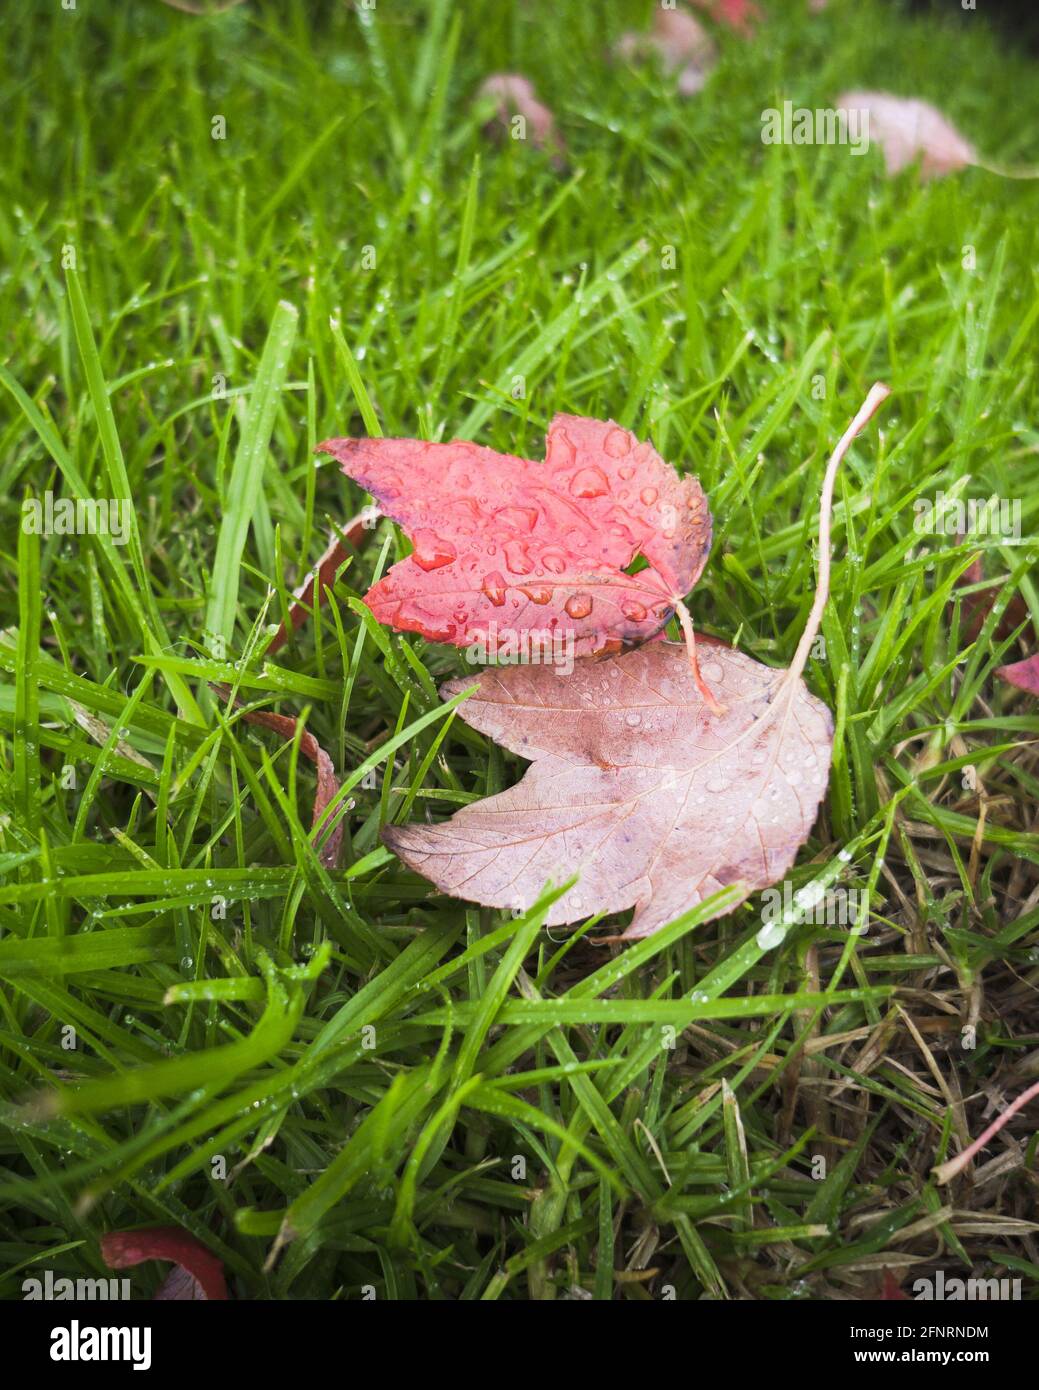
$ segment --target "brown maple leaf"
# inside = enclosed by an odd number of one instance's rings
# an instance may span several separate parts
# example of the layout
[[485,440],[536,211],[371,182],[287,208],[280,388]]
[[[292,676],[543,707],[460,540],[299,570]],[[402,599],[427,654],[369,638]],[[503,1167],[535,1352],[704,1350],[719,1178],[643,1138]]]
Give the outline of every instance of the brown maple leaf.
[[564,680],[551,667],[503,667],[444,685],[444,699],[474,684],[477,692],[457,708],[460,718],[508,749],[534,761],[524,778],[507,791],[464,808],[446,823],[385,829],[383,838],[402,860],[449,893],[499,908],[528,908],[546,888],[581,873],[581,880],[552,905],[548,925],[637,908],[625,938],[642,938],[727,884],[742,883],[746,894],[775,882],[786,872],[811,828],[827,783],[833,725],[828,709],[796,680],[725,646],[711,647],[702,654],[704,677],[727,704],[724,716],[711,713],[690,672],[683,645],[655,642],[601,663],[582,663]]
[[387,827],[382,837],[401,859],[446,892],[498,908],[527,909],[550,883],[582,876],[549,910],[547,924],[572,923],[594,912],[636,911],[623,939],[643,938],[726,885],[740,885],[741,899],[783,877],[810,831],[827,784],[834,725],[827,707],[807,691],[801,676],[828,597],[830,512],[836,469],[854,438],[889,392],[877,384],[838,444],[826,469],[820,508],[819,582],[809,619],[789,670],[773,670],[730,648],[712,645],[704,656],[704,676],[727,701],[723,715],[711,712],[678,644],[649,644],[599,663],[580,663],[565,680],[547,666],[500,668],[444,685],[445,699],[471,686],[476,691],[457,708],[460,718],[533,763],[520,783],[498,795],[468,806],[442,824]]

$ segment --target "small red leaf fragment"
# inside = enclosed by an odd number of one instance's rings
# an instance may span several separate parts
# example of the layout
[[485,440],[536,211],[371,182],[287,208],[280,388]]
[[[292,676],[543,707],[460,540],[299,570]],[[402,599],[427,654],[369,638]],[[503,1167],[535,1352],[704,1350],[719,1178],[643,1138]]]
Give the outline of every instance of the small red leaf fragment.
[[891,1269],[884,1269],[880,1299],[884,1301],[895,1300],[909,1300],[909,1296],[900,1288],[897,1277]]
[[745,38],[751,35],[762,17],[761,10],[754,0],[692,0],[696,7],[707,13],[711,19]]
[[1039,653],[1017,662],[997,668],[996,675],[1005,681],[1035,696],[1039,696]]
[[102,1257],[109,1268],[122,1269],[130,1268],[149,1260],[171,1262],[176,1266],[155,1295],[155,1299],[200,1300],[228,1300],[228,1294],[221,1261],[197,1239],[179,1227],[166,1226],[107,1233],[99,1239]]

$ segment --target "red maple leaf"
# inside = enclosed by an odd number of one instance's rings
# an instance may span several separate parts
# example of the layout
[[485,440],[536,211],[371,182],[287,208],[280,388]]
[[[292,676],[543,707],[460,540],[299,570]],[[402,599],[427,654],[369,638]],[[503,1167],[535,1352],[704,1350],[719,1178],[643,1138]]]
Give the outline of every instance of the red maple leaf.
[[[461,441],[443,444],[407,439],[331,439],[317,447],[339,459],[344,472],[372,493],[385,513],[404,527],[415,549],[366,593],[365,602],[380,623],[460,646],[480,643],[492,655],[519,633],[541,632],[572,641],[575,657],[643,642],[663,629],[681,603],[702,572],[711,544],[711,516],[697,478],[681,478],[650,445],[612,422],[558,414],[551,423],[543,465]],[[634,575],[625,572],[640,555],[648,565]]]
[[890,1269],[884,1269],[881,1290],[879,1296],[880,1300],[908,1300],[909,1296],[902,1289],[898,1281],[897,1275]]

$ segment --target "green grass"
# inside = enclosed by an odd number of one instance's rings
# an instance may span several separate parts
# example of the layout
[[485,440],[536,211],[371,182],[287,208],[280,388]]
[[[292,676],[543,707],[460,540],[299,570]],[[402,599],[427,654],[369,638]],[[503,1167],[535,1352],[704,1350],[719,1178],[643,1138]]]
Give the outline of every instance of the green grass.
[[[838,148],[762,146],[759,113],[771,105],[826,106],[846,86],[880,86],[937,100],[991,160],[1036,163],[1039,103],[1034,67],[1001,51],[974,15],[940,28],[869,0],[770,25],[750,46],[731,40],[704,94],[682,103],[661,73],[607,63],[607,44],[652,7],[384,0],[364,18],[342,5],[254,3],[205,19],[159,5],[39,2],[4,13],[4,157],[0,180],[0,493],[5,634],[0,639],[0,1295],[17,1298],[26,1270],[100,1274],[99,1233],[143,1223],[182,1224],[223,1258],[240,1297],[436,1298],[865,1297],[890,1267],[906,1281],[937,1267],[1021,1275],[1034,1298],[1035,1114],[1020,1113],[965,1182],[938,1189],[929,1173],[1035,1077],[1039,959],[1038,710],[992,672],[1036,645],[1036,548],[915,535],[913,501],[943,491],[1020,500],[1029,539],[1039,511],[1036,186],[973,170],[926,186]],[[827,454],[874,379],[894,396],[848,457],[838,483],[832,599],[808,683],[837,716],[831,791],[791,879],[870,890],[869,932],[800,924],[772,951],[759,946],[760,900],[710,923],[700,909],[621,954],[540,926],[545,905],[516,919],[436,896],[379,844],[384,822],[445,814],[514,780],[523,766],[454,719],[435,687],[461,669],[458,652],[378,629],[358,599],[407,543],[384,521],[337,580],[332,599],[274,659],[263,655],[297,580],[365,498],[311,449],[329,434],[458,436],[537,458],[553,411],[614,417],[701,478],[715,515],[716,547],[691,603],[697,624],[773,665],[790,661],[812,600],[816,501]],[[295,747],[247,726],[209,690],[222,680],[265,707],[304,715],[344,778],[342,868],[325,871],[308,836],[314,772]],[[554,108],[569,149],[563,171],[525,144],[488,142],[473,94],[486,73],[525,70]],[[131,501],[128,540],[24,533],[22,498],[46,493]],[[996,596],[996,609],[972,643],[962,596]],[[1017,634],[996,637],[999,616],[1017,593],[1029,611]],[[980,550],[985,580],[956,587]]]

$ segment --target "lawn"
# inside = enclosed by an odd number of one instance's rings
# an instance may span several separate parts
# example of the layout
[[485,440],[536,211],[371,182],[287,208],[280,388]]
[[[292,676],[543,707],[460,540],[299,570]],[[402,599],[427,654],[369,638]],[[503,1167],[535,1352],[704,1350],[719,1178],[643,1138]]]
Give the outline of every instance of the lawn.
[[[26,1274],[101,1275],[100,1235],[146,1224],[182,1226],[220,1258],[240,1299],[863,1299],[935,1274],[1020,1278],[1030,1298],[1039,1287],[1036,1104],[1021,1109],[963,1173],[941,1184],[934,1174],[1039,1077],[1039,707],[994,672],[1037,649],[1039,209],[1035,184],[972,167],[938,180],[886,175],[879,149],[762,143],[765,108],[826,107],[846,88],[884,88],[936,102],[994,165],[1039,163],[1039,90],[1034,67],[958,6],[939,22],[875,0],[782,3],[750,41],[717,30],[721,63],[691,100],[660,67],[609,58],[620,31],[648,23],[653,4],[381,0],[373,8],[257,0],[205,17],[153,3],[39,0],[5,9],[0,234],[0,603],[0,1297],[19,1298]],[[602,946],[602,921],[545,930],[547,899],[517,916],[438,894],[380,842],[384,825],[441,818],[516,781],[526,766],[446,710],[436,688],[467,669],[458,649],[378,626],[360,599],[410,543],[386,518],[367,529],[317,611],[276,654],[266,652],[303,576],[368,498],[313,446],[331,435],[461,438],[536,460],[555,411],[617,420],[703,484],[715,519],[712,557],[688,603],[697,627],[771,666],[789,665],[813,600],[820,484],[829,453],[875,380],[893,394],[846,458],[836,486],[830,603],[805,678],[836,719],[830,790],[787,883],[860,894],[866,929],[809,920],[764,937],[761,894],[719,919],[701,905],[632,947]],[[341,781],[342,855],[327,868],[309,834],[316,775],[296,740],[248,724],[212,686],[307,724]],[[488,133],[478,87],[494,71],[526,72],[556,116],[566,157]],[[1020,535],[920,534],[920,507],[941,495],[1017,505]],[[23,524],[25,499],[112,499],[112,534],[41,534]],[[165,1271],[135,1270],[134,1296],[148,1298]]]

